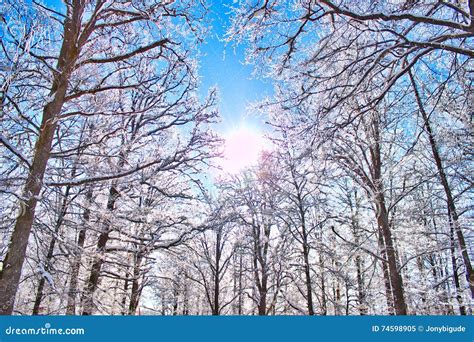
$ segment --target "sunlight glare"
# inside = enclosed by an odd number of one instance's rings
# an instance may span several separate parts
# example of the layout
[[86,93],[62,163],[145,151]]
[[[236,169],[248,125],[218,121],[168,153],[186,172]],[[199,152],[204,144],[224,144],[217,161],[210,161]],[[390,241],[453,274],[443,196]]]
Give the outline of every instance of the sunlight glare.
[[232,131],[225,136],[224,158],[222,161],[221,166],[224,172],[233,174],[257,163],[261,152],[264,150],[265,142],[261,133],[254,129],[244,126],[242,126]]

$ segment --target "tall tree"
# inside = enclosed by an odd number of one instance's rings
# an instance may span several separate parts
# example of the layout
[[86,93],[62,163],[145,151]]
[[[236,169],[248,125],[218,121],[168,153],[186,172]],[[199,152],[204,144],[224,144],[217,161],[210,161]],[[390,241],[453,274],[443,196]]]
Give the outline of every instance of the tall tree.
[[[178,31],[175,27],[183,25],[198,34],[199,30],[196,18],[201,17],[202,11],[194,2],[138,2],[130,8],[121,2],[100,0],[96,1],[67,1],[60,12],[44,5],[35,3],[22,6],[32,6],[32,11],[43,21],[52,36],[42,36],[30,47],[29,56],[33,65],[37,65],[43,73],[36,84],[30,85],[31,89],[41,89],[44,99],[37,109],[41,116],[41,123],[34,149],[28,175],[23,185],[21,204],[22,210],[16,220],[0,276],[0,306],[2,314],[11,314],[25,256],[40,191],[44,185],[44,178],[55,136],[60,120],[71,115],[89,115],[79,109],[65,113],[66,107],[73,108],[82,102],[97,98],[103,100],[101,112],[130,114],[115,105],[115,96],[124,91],[147,86],[158,77],[163,69],[160,63],[177,67],[179,71],[173,70],[169,76],[184,77],[193,71],[187,63],[185,46],[179,46],[180,32],[186,34],[183,30]],[[142,62],[152,60],[157,68],[141,78],[133,77],[134,70],[142,69]],[[19,17],[15,9],[19,5],[10,6],[4,17],[14,21]],[[156,159],[134,167],[134,171],[164,162]],[[15,32],[11,32],[10,43],[22,49],[23,42],[16,39]],[[107,179],[128,175],[131,169],[118,174],[101,177]],[[109,44],[115,39],[121,44]],[[135,31],[140,31],[140,35],[134,35]],[[95,75],[87,78],[84,74]],[[83,179],[78,183],[88,182]]]

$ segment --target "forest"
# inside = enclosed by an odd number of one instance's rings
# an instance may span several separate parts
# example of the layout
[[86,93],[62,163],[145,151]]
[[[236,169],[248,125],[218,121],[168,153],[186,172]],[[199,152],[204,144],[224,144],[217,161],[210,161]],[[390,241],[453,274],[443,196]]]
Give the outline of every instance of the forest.
[[[474,300],[474,204],[473,200],[474,114],[474,0],[232,0],[2,0],[0,10],[0,315],[472,315]],[[273,92],[249,104],[249,111],[265,123],[260,131],[262,141],[245,150],[238,140],[237,154],[255,154],[255,160],[232,170],[223,160],[229,158],[228,137],[219,130],[221,123],[219,84],[202,91],[201,52],[208,38],[214,35],[211,13],[222,10],[228,24],[220,38],[229,51],[242,47],[246,53],[241,63],[252,68],[254,79],[266,80]]]

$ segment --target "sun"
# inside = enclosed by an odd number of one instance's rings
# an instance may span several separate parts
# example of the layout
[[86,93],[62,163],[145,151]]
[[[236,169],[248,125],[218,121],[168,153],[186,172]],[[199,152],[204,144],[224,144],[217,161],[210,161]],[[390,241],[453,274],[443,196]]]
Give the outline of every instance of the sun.
[[261,132],[247,126],[241,126],[233,130],[224,136],[225,143],[224,148],[223,158],[221,162],[221,167],[224,172],[234,174],[257,163],[261,153],[265,149],[266,145],[265,140]]

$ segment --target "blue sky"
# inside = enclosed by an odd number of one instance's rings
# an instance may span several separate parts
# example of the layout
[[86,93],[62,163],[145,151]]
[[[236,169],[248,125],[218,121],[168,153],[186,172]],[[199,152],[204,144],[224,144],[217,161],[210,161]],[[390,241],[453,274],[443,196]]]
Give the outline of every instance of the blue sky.
[[272,87],[269,81],[258,80],[252,77],[252,65],[244,65],[245,53],[245,46],[234,46],[230,44],[226,45],[222,40],[229,25],[229,9],[226,5],[231,4],[233,0],[209,0],[210,8],[209,16],[212,21],[211,33],[201,49],[203,55],[200,60],[201,91],[204,96],[210,87],[215,86],[219,89],[220,100],[219,107],[222,119],[219,130],[223,133],[230,131],[242,125],[263,129],[262,119],[246,111],[248,104],[262,99],[267,96],[272,94]]
[[[245,53],[245,45],[235,46],[231,44],[226,45],[223,38],[230,23],[229,14],[230,10],[228,6],[232,4],[234,0],[208,0],[209,10],[208,17],[211,23],[210,33],[205,42],[200,48],[202,55],[199,61],[199,73],[201,78],[200,95],[206,96],[210,87],[216,87],[219,91],[219,109],[222,121],[217,128],[221,133],[225,134],[242,126],[248,126],[256,130],[264,130],[263,118],[257,116],[247,112],[247,108],[250,103],[258,101],[271,94],[273,89],[270,81],[259,80],[252,76],[252,65],[244,65]],[[46,0],[45,2],[54,8],[63,7],[61,0]]]

